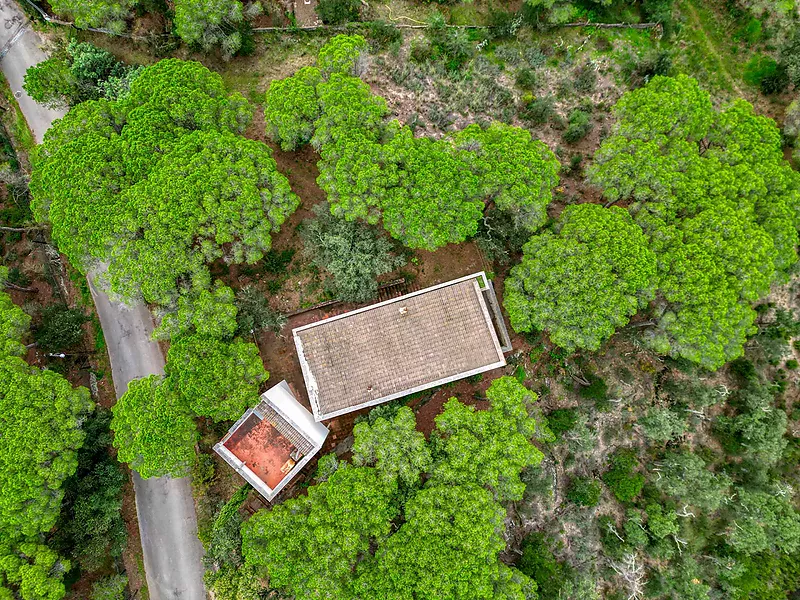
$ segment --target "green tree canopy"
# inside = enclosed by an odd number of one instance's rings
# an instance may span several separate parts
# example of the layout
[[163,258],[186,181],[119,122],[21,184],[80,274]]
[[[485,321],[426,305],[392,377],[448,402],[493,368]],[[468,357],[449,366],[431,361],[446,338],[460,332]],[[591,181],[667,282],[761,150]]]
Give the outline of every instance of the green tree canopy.
[[[241,48],[242,38],[239,29],[245,18],[246,9],[239,0],[175,0],[175,32],[189,45],[198,46],[207,52],[220,45],[224,59],[229,59]],[[260,13],[260,4],[254,3],[247,7],[248,16],[254,16]]]
[[432,463],[430,451],[427,445],[424,434],[415,430],[416,422],[412,409],[404,406],[399,409],[395,415],[389,418],[379,417],[373,423],[365,422],[357,423],[353,431],[355,438],[352,451],[354,464],[374,466],[383,478],[389,483],[396,481],[407,486],[417,485],[420,481],[420,475],[429,471]]
[[340,73],[357,77],[362,74],[365,67],[368,45],[364,37],[357,35],[337,35],[325,44],[319,51],[317,62],[318,66],[323,74],[328,75],[335,73]]
[[33,535],[50,530],[58,516],[63,495],[62,484],[77,468],[76,453],[83,443],[84,435],[81,427],[84,417],[93,407],[88,390],[84,388],[73,389],[67,380],[53,371],[35,369],[16,356],[0,356],[0,413],[3,417],[0,427],[0,516],[0,533],[9,532]]
[[559,160],[542,141],[532,139],[528,130],[499,123],[495,123],[484,129],[477,125],[471,125],[456,135],[454,141],[456,147],[465,151],[464,158],[480,181],[484,198],[494,203],[500,209],[513,215],[516,223],[531,231],[538,229],[544,224],[547,218],[546,208],[552,199],[552,191],[558,184]]
[[317,95],[317,86],[323,79],[318,67],[303,67],[293,76],[272,81],[267,91],[265,101],[265,120],[268,134],[272,140],[280,144],[281,148],[286,151],[294,150],[310,141],[314,133],[314,124],[319,117],[321,109]]
[[479,411],[452,398],[445,404],[444,412],[436,417],[436,434],[440,439],[440,459],[434,467],[431,480],[436,484],[457,485],[476,485],[490,489],[499,501],[518,500],[522,498],[525,487],[519,476],[523,469],[540,463],[544,455],[530,442],[536,433],[537,423],[529,415],[529,408],[538,397],[512,377],[503,377],[493,381],[487,392],[487,397],[491,403],[491,409]]
[[197,415],[209,417],[216,421],[237,420],[248,407],[257,404],[259,385],[270,376],[264,369],[257,346],[237,338],[231,342],[222,341],[213,337],[197,334],[183,337],[172,343],[168,352],[166,369],[169,384],[183,398],[183,402]]
[[[70,562],[61,558],[55,551],[43,544],[33,541],[25,541],[14,543],[0,538],[0,599],[5,600],[61,600],[66,594],[63,577],[70,567]],[[6,585],[16,589],[17,594],[12,593]]]
[[315,122],[315,132],[311,142],[318,150],[351,130],[358,129],[369,135],[377,135],[380,131],[385,117],[389,112],[385,101],[382,97],[373,95],[368,85],[358,78],[335,72],[327,80],[320,82],[317,86],[320,115]]
[[52,108],[76,105],[87,100],[105,98],[112,100],[122,97],[129,92],[130,83],[141,71],[141,67],[126,66],[111,53],[86,42],[81,43],[73,39],[68,45],[65,52],[61,53],[27,69],[24,80],[24,88],[34,100]]
[[787,490],[749,490],[744,488],[739,490],[735,514],[733,520],[726,533],[726,541],[735,549],[746,554],[754,554],[768,550],[775,550],[787,553],[796,552],[800,546],[800,516],[793,505]]
[[756,115],[750,103],[738,99],[720,111],[713,110],[708,94],[692,79],[683,75],[673,78],[657,76],[643,88],[625,94],[614,109],[619,120],[614,133],[603,142],[588,173],[589,181],[601,187],[609,202],[630,201],[630,210],[650,239],[658,260],[660,287],[656,309],[657,328],[644,336],[658,352],[683,357],[713,369],[740,355],[755,316],[749,305],[767,292],[772,281],[784,281],[797,258],[798,230],[800,226],[800,175],[784,160],[779,129],[771,119]]
[[265,144],[222,132],[196,132],[182,137],[164,158],[158,169],[126,191],[124,195],[129,211],[120,227],[119,238],[112,251],[108,276],[113,288],[130,298],[138,288],[147,300],[165,303],[174,292],[175,281],[183,277],[209,285],[206,264],[224,256],[235,262],[255,263],[271,246],[271,236],[300,203],[291,190],[287,179],[278,170],[270,150]]
[[496,557],[506,546],[502,536],[505,512],[488,491],[475,486],[465,485],[433,485],[422,490],[405,505],[406,523],[379,548],[373,561],[364,567],[356,585],[359,597],[398,600],[426,599],[453,600],[483,599],[522,600],[535,596],[536,584],[521,573],[500,562]]
[[50,5],[55,13],[73,18],[76,26],[81,29],[91,27],[108,29],[115,33],[122,33],[126,28],[126,20],[132,16],[132,10],[139,0],[53,0]]
[[144,478],[167,476],[184,476],[195,459],[194,446],[197,434],[192,415],[181,396],[171,390],[158,375],[151,376],[131,382],[127,391],[112,408],[113,416],[111,427],[115,434],[113,444],[118,450],[118,461],[127,463]]
[[388,129],[386,142],[382,144],[373,142],[361,132],[344,133],[335,143],[323,148],[318,183],[327,192],[333,214],[350,219],[363,217],[373,224],[382,218],[384,226],[391,235],[409,247],[432,250],[450,243],[458,243],[475,234],[483,210],[478,179],[457,155],[449,142],[427,138],[415,138],[410,129],[395,122]]
[[395,245],[378,229],[357,221],[350,221],[333,216],[327,204],[321,203],[313,207],[315,218],[304,221],[301,233],[307,252],[316,266],[328,272],[332,279],[325,284],[338,299],[351,302],[365,302],[375,297],[378,291],[377,278],[405,264],[405,259],[393,253]]
[[279,174],[268,146],[239,137],[251,116],[251,109],[239,94],[228,95],[220,78],[198,63],[167,59],[142,70],[125,98],[116,102],[92,101],[80,104],[52,127],[37,152],[31,186],[35,217],[52,223],[53,238],[72,263],[86,271],[98,261],[111,261],[106,276],[113,290],[126,297],[142,294],[146,300],[165,304],[175,300],[178,279],[187,280],[194,289],[209,287],[211,278],[204,263],[223,257],[234,262],[257,261],[271,245],[271,236],[298,204],[285,177]]
[[[22,337],[27,333],[32,318],[12,302],[10,295],[0,291],[0,357],[11,356],[21,356],[25,351],[25,346],[21,342]],[[4,267],[0,267],[0,285],[6,279],[8,271]]]
[[377,470],[367,467],[351,467],[343,464],[327,481],[309,488],[308,495],[288,500],[270,510],[261,510],[242,526],[242,549],[246,565],[256,567],[269,577],[271,587],[285,590],[300,600],[331,598],[343,599],[352,598],[352,570],[358,559],[370,549],[371,544],[382,541],[389,535],[396,508],[391,501],[397,486],[384,483]]
[[595,350],[652,297],[655,285],[656,261],[641,230],[624,210],[614,207],[607,209],[597,205],[582,204],[567,207],[562,215],[560,232],[556,235],[548,232],[535,236],[525,246],[522,262],[512,269],[511,275],[506,281],[504,303],[513,328],[517,331],[547,330],[553,342],[572,351],[577,347]]
[[182,291],[178,298],[175,310],[165,314],[158,328],[153,334],[158,338],[162,337],[173,338],[194,331],[201,335],[223,339],[232,338],[237,328],[237,307],[234,302],[235,296],[234,291],[217,280],[212,289],[202,289],[195,291]]
[[683,502],[709,512],[716,511],[722,503],[732,483],[731,479],[724,472],[716,472],[709,467],[701,457],[688,450],[677,452],[669,452],[659,461],[655,465],[661,476],[653,479],[655,486],[664,493],[677,498],[679,502]]

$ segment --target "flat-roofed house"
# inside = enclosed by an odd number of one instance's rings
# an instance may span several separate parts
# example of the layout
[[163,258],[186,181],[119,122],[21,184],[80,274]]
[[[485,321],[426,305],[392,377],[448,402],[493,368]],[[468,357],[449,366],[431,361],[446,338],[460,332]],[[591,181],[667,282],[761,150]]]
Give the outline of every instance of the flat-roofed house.
[[490,280],[481,272],[294,329],[293,334],[314,417],[319,421],[378,404],[506,365],[504,354],[512,348]]
[[267,500],[272,501],[278,494],[321,448],[328,434],[328,429],[314,419],[311,413],[296,400],[285,380],[262,393],[259,404],[247,411],[230,429],[224,438],[214,446],[214,450]]

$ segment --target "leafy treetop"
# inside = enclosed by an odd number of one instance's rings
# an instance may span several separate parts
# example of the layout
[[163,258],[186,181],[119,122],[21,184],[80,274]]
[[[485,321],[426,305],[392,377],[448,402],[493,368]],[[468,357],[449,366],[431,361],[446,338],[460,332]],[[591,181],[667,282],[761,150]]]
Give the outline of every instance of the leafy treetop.
[[592,204],[567,206],[562,215],[560,232],[556,235],[547,232],[533,237],[526,245],[521,263],[512,269],[511,276],[507,279],[504,303],[515,331],[548,330],[552,342],[571,350],[577,347],[595,350],[653,296],[656,272],[656,258],[647,246],[647,239],[628,213],[616,207],[608,209]]
[[442,458],[434,467],[431,481],[436,484],[457,485],[476,485],[490,489],[499,501],[520,500],[526,485],[519,479],[519,474],[525,467],[534,466],[541,462],[543,455],[530,441],[536,433],[536,421],[529,416],[529,405],[537,400],[537,396],[512,377],[503,377],[494,381],[487,391],[487,397],[491,403],[491,409],[479,411],[452,398],[445,404],[445,411],[435,418]]
[[211,337],[197,334],[180,338],[171,345],[167,357],[168,384],[173,387],[195,414],[212,418],[216,421],[236,420],[249,407],[257,404],[259,385],[269,377],[264,369],[257,346],[237,338],[230,343]]
[[118,461],[127,463],[144,478],[167,476],[179,477],[186,475],[195,457],[194,447],[197,434],[192,415],[180,396],[172,391],[159,376],[153,375],[146,378],[132,381],[127,391],[112,408],[113,416],[111,427],[115,433],[113,445],[118,449]]

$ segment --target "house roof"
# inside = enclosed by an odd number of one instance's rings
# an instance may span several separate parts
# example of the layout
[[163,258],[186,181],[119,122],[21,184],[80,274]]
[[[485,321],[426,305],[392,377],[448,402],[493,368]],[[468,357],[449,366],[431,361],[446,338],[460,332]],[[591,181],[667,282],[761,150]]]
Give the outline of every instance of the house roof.
[[262,495],[271,501],[308,462],[321,448],[328,434],[328,429],[314,420],[311,414],[295,398],[286,382],[282,381],[262,394],[260,403],[253,408],[248,409],[214,448],[217,453]]
[[[487,293],[495,303],[493,291],[482,272],[435,286],[295,329],[293,333],[314,416],[318,421],[373,405],[505,365],[503,351],[487,301]],[[501,318],[502,334],[507,338]]]

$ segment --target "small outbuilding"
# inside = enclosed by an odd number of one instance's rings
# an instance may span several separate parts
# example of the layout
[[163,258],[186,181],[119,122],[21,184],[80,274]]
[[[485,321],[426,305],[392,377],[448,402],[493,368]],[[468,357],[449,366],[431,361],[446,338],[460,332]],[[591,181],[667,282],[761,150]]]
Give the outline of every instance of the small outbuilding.
[[214,446],[214,450],[267,500],[272,501],[277,495],[300,471],[321,448],[329,432],[325,426],[314,420],[312,414],[296,400],[285,380],[261,394],[259,405],[246,411],[243,415],[230,429],[224,438]]
[[481,272],[294,329],[293,334],[312,410],[317,422],[500,367],[506,364],[504,353],[511,350],[511,343],[490,280]]

